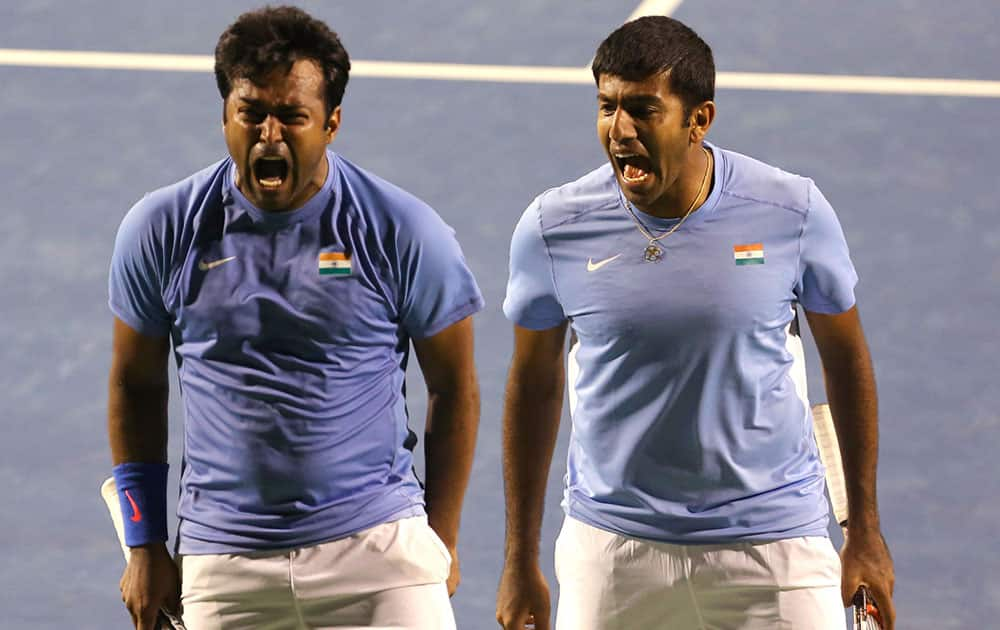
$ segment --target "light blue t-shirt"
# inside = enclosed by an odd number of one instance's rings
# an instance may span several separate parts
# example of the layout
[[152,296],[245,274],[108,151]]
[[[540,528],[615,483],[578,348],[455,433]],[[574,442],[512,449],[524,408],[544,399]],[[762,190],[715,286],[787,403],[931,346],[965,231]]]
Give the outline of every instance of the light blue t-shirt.
[[[797,303],[816,313],[839,313],[853,307],[856,277],[839,221],[813,182],[730,151],[710,146],[715,157],[714,183],[707,201],[672,234],[660,241],[664,254],[660,263],[643,260],[647,242],[625,209],[611,166],[605,165],[574,182],[544,192],[526,209],[513,235],[505,314],[518,326],[541,330],[569,321],[576,340],[571,349],[568,374],[572,419],[564,507],[569,515],[599,528],[632,536],[682,544],[775,539],[826,534],[828,508],[804,388],[794,381],[796,339],[789,333]],[[637,212],[648,230],[658,235],[677,223]]]
[[415,437],[408,429],[404,390],[409,339],[429,337],[481,309],[484,302],[450,227],[431,209],[413,196],[329,152],[329,174],[323,188],[301,208],[285,213],[266,213],[253,206],[234,185],[235,167],[228,158],[178,183],[146,195],[125,217],[117,235],[110,273],[110,307],[115,315],[135,330],[150,336],[171,335],[184,407],[184,457],[179,504],[179,552],[193,554],[291,548],[339,538],[383,522],[423,514],[422,488],[411,467]]

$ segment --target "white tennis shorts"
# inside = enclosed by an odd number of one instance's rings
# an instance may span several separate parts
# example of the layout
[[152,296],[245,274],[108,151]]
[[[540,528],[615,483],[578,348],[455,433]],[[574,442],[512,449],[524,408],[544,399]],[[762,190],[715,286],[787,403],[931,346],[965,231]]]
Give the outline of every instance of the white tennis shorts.
[[566,517],[556,544],[555,563],[560,589],[555,630],[845,630],[846,618],[840,595],[840,558],[827,537],[806,537],[763,543],[742,543],[723,545],[675,545],[617,535]]
[[291,551],[206,555],[189,555],[177,558],[181,567],[183,619],[188,630],[301,630],[310,629],[455,630],[455,622],[445,582],[449,574],[451,558],[445,546],[429,526],[426,517],[414,517],[380,525],[349,537]]

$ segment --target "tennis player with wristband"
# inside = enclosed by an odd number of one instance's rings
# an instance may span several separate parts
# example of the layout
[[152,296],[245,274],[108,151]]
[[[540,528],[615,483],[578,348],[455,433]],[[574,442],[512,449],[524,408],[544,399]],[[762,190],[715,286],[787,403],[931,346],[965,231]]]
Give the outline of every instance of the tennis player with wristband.
[[[572,424],[563,507],[566,515],[556,545],[555,566],[560,588],[556,630],[775,630],[844,630],[844,611],[861,585],[868,585],[887,629],[893,629],[893,565],[880,529],[875,483],[878,442],[876,386],[854,294],[857,277],[838,218],[814,182],[705,141],[715,117],[713,56],[710,47],[686,25],[668,17],[644,17],[621,26],[600,44],[591,67],[597,86],[597,132],[609,162],[577,180],[542,193],[526,209],[513,234],[505,313],[514,324],[514,352],[508,377],[503,441],[508,533],[495,617],[504,630],[549,630],[550,600],[538,555],[546,480],[557,433],[564,390],[568,386]],[[839,558],[828,537],[829,510],[794,329],[797,304],[802,307],[818,348],[844,460],[850,516],[846,543]]]
[[[327,149],[337,132],[351,62],[339,39],[326,24],[293,7],[268,7],[241,15],[218,39],[215,70],[223,105],[223,130],[230,156],[137,202],[121,223],[110,265],[110,306],[115,316],[109,390],[109,438],[129,560],[121,582],[122,597],[138,629],[154,629],[159,609],[178,611],[188,629],[356,627],[404,630],[447,630],[456,626],[449,599],[460,579],[456,550],[460,512],[471,464],[479,413],[471,317],[484,303],[450,227],[425,203]],[[167,364],[172,345],[184,407],[184,456],[181,467],[176,562],[167,549]],[[414,475],[412,451],[417,441],[407,424],[405,373],[411,342],[428,390],[425,485]]]

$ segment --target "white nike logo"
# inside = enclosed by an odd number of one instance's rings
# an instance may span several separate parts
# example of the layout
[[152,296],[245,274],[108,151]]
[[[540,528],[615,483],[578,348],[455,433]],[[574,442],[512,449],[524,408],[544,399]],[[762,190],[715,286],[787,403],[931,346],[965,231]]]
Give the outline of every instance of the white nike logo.
[[231,256],[229,257],[209,262],[201,261],[197,264],[200,271],[207,271],[226,263],[235,259],[237,256]]
[[587,269],[588,272],[592,272],[597,270],[611,262],[621,256],[621,252],[619,254],[609,258],[603,260],[596,263],[593,262],[592,258],[588,258]]

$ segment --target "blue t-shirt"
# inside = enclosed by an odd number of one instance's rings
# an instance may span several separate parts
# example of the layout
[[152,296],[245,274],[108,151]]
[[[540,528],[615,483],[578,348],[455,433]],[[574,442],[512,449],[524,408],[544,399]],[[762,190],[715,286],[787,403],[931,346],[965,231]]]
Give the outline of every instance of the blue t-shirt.
[[298,210],[271,214],[254,207],[235,186],[235,166],[228,158],[180,182],[147,195],[130,210],[118,231],[110,272],[110,307],[117,318],[149,337],[171,335],[184,407],[184,457],[179,504],[179,552],[193,554],[291,548],[339,538],[386,521],[423,514],[422,489],[412,469],[413,437],[408,428],[404,392],[409,340],[429,337],[481,309],[484,301],[451,230],[432,209],[411,195],[329,151],[329,174],[322,189]]
[[[818,313],[840,313],[853,306],[856,276],[836,214],[811,180],[790,174],[736,153],[710,146],[715,157],[714,184],[708,199],[675,232],[659,242],[664,256],[658,264],[643,260],[648,243],[627,212],[610,165],[603,166],[576,181],[543,193],[525,210],[512,238],[509,283],[503,311],[517,326],[545,330],[568,320],[574,334],[568,373],[572,419],[564,508],[570,516],[603,529],[638,537],[684,544],[776,539],[808,535],[826,535],[828,506],[803,383],[795,383],[798,339],[790,333],[796,303]],[[658,235],[677,223],[636,212],[648,230]]]

